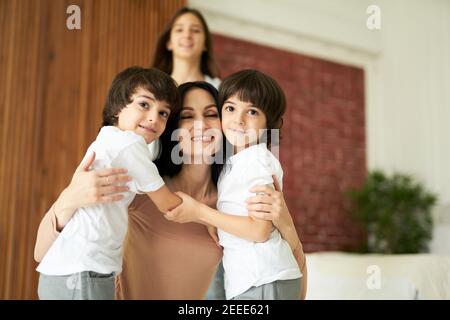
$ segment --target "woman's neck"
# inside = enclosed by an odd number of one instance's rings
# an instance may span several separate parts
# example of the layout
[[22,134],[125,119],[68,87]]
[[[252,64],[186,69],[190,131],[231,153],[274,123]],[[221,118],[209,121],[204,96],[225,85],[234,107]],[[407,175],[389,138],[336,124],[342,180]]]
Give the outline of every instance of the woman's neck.
[[171,75],[174,80],[180,85],[186,82],[197,81],[204,81],[204,76],[201,71],[200,66],[200,60],[196,58],[195,60],[188,60],[173,58],[173,70]]
[[175,187],[176,191],[181,191],[202,202],[206,202],[210,199],[215,199],[216,194],[217,190],[212,180],[211,173],[211,166],[206,164],[186,164],[182,166],[180,173],[173,177],[172,181],[172,185]]

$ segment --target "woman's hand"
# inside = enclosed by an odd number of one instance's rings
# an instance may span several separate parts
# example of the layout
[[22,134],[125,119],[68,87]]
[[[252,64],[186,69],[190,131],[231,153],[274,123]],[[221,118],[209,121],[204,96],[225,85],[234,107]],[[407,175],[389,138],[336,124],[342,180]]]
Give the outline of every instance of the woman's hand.
[[183,223],[194,222],[198,222],[199,218],[200,207],[205,205],[186,194],[182,192],[174,192],[182,199],[182,203],[180,205],[169,211],[165,215],[166,219],[174,222]]
[[57,219],[58,229],[61,230],[67,223],[78,208],[91,206],[96,204],[113,202],[120,200],[125,196],[122,194],[130,189],[123,184],[131,180],[131,177],[125,175],[127,170],[123,168],[112,168],[95,171],[89,171],[89,169],[95,159],[94,151],[87,159],[78,166],[69,185],[60,195],[54,206],[55,214]]
[[209,234],[216,244],[217,246],[221,247],[220,245],[216,227],[209,225],[208,224],[207,229]]
[[286,228],[291,227],[294,225],[292,218],[285,202],[283,194],[280,190],[280,187],[274,175],[273,177],[275,190],[271,187],[266,185],[256,186],[250,189],[249,191],[258,194],[247,199],[247,208],[249,216],[260,219],[267,220],[271,220],[275,227],[280,231]]
[[255,187],[250,189],[250,191],[258,194],[247,199],[247,207],[249,216],[265,220],[271,220],[274,225],[279,231],[284,239],[290,246],[297,261],[300,270],[303,275],[301,288],[300,299],[305,299],[307,290],[307,270],[306,257],[303,251],[303,247],[298,235],[293,221],[284,199],[281,189],[275,176],[273,176],[275,190],[271,187],[264,185]]

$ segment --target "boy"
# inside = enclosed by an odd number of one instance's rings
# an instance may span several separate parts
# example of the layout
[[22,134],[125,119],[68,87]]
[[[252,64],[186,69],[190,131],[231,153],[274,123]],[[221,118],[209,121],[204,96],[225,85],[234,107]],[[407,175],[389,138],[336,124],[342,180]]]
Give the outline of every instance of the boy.
[[179,192],[183,200],[182,204],[169,212],[166,216],[169,220],[183,222],[197,221],[217,227],[220,244],[223,248],[223,265],[225,273],[225,291],[227,299],[242,300],[290,300],[299,298],[302,274],[292,252],[296,248],[282,238],[278,230],[274,228],[271,221],[249,218],[245,202],[252,194],[248,190],[258,185],[272,185],[274,174],[282,187],[283,171],[278,160],[269,150],[272,143],[269,135],[265,138],[266,130],[280,130],[286,106],[286,101],[283,91],[274,79],[256,70],[243,70],[227,77],[219,88],[219,107],[223,132],[233,154],[228,158],[218,181],[218,192],[217,211]]
[[96,139],[89,148],[86,155],[96,152],[96,159],[92,167],[96,169],[111,167],[123,167],[128,169],[128,174],[134,179],[129,183],[130,190],[121,201],[78,209],[47,253],[37,269],[40,273],[38,292],[40,299],[114,299],[115,287],[115,275],[121,272],[122,262],[122,245],[127,229],[128,218],[126,209],[137,193],[147,193],[161,212],[165,212],[181,203],[181,199],[169,191],[152,161],[148,145],[160,136],[165,129],[168,118],[179,110],[180,106],[179,96],[176,84],[170,76],[156,69],[148,69],[137,67],[131,67],[118,74],[111,85],[103,112],[103,125]]

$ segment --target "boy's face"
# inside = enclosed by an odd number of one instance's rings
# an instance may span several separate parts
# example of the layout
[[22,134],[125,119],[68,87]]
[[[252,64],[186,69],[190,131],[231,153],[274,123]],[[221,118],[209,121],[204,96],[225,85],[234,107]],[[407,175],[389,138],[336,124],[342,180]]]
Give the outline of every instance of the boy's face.
[[118,117],[117,127],[122,130],[130,130],[142,136],[148,144],[158,138],[164,131],[171,111],[168,104],[164,101],[156,100],[152,93],[142,88],[137,88],[131,98],[131,103],[128,104],[119,112]]
[[257,143],[263,133],[263,129],[266,129],[267,120],[265,115],[261,110],[250,103],[242,102],[235,94],[226,100],[222,107],[222,129],[228,141],[239,151],[253,144]]

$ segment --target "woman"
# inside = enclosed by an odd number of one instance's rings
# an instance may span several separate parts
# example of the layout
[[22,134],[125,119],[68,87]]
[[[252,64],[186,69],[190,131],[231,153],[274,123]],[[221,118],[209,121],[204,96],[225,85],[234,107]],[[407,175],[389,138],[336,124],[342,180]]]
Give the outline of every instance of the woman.
[[205,20],[199,11],[185,7],[177,11],[170,21],[158,40],[152,66],[157,68],[171,75],[178,84],[194,81],[205,81],[218,88],[220,81],[218,77],[218,73],[213,54],[211,35]]
[[[190,81],[198,81],[203,80],[218,88],[220,82],[216,65],[214,59],[211,35],[207,24],[204,18],[199,11],[185,7],[177,11],[159,38],[154,57],[153,66],[169,74],[180,84]],[[271,197],[277,205],[275,209],[269,212],[255,212],[255,214],[261,213],[265,219],[272,220],[276,227],[279,220],[283,229],[285,223],[290,229],[293,224],[282,195],[278,190],[269,190]],[[206,295],[206,299],[225,299],[223,272],[222,264],[220,263],[216,274]],[[306,275],[304,275],[302,288],[306,291]],[[270,205],[261,203],[252,205],[256,206]],[[254,201],[258,201],[261,199],[255,198]]]
[[[221,82],[218,76],[218,71],[215,62],[212,45],[212,40],[207,23],[201,13],[194,9],[183,7],[177,11],[167,25],[158,39],[154,56],[153,66],[171,75],[178,84],[193,81],[205,81],[212,84],[217,90]],[[225,299],[223,268],[222,263],[220,263],[216,274],[206,295],[206,299]],[[158,154],[160,150],[159,140],[151,145],[152,154]]]
[[[135,199],[130,210],[128,232],[124,247],[123,273],[117,277],[116,296],[120,299],[203,299],[221,257],[221,250],[212,239],[203,225],[194,223],[181,225],[166,220],[147,197],[143,196]],[[162,138],[163,146],[163,157],[156,163],[160,165],[160,173],[165,176],[166,185],[173,191],[183,191],[198,200],[214,207],[217,195],[216,185],[219,169],[218,165],[198,164],[187,164],[165,166],[159,163],[170,163],[163,158],[168,154],[165,150],[167,138],[170,138],[174,128],[178,127],[190,132],[193,137],[208,131],[211,137],[207,140],[209,148],[195,148],[195,143],[205,144],[203,140],[192,139],[184,139],[180,142],[184,160],[194,156],[194,151],[203,150],[202,156],[209,157],[221,146],[220,120],[217,112],[216,90],[207,84],[184,84],[180,89],[183,99],[183,108],[179,116],[179,121],[168,126]],[[58,225],[58,221],[69,221],[59,217],[68,216],[67,212],[79,206],[93,205],[99,201],[112,201],[120,197],[116,191],[123,191],[124,187],[118,186],[116,181],[126,181],[127,178],[120,169],[110,169],[99,172],[85,172],[89,164],[84,164],[75,174],[70,185],[64,191],[43,219],[39,228],[34,258],[39,262],[64,225]],[[268,219],[277,217],[275,223],[285,239],[298,238],[286,207],[280,193],[261,187],[260,189],[272,196],[271,203],[265,203],[271,209],[265,208],[266,216],[262,216],[256,205],[249,208],[253,215]],[[299,265],[305,267],[301,245],[296,248]],[[202,132],[194,132],[193,121],[201,121]],[[92,194],[96,195],[95,199],[91,198]],[[211,131],[218,134],[211,135]]]

